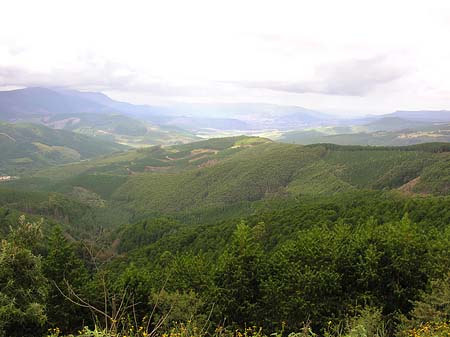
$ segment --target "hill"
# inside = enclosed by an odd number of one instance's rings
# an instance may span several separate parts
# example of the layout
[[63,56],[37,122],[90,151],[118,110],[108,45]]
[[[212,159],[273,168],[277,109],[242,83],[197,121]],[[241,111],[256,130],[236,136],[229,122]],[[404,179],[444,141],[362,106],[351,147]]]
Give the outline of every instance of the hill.
[[55,115],[61,113],[84,113],[105,112],[105,107],[95,102],[61,94],[53,90],[37,87],[35,88],[29,88],[7,91],[0,91],[0,118],[7,121],[22,120],[33,118],[42,118]]
[[450,142],[450,124],[446,123],[431,124],[404,120],[396,118],[385,118],[387,119],[378,120],[362,126],[356,126],[342,131],[335,127],[321,128],[317,129],[286,132],[276,139],[283,142],[301,144],[305,145],[319,143],[332,143],[342,145],[359,145],[382,146],[403,146],[433,142]]
[[[328,144],[319,144],[306,146],[276,143],[263,138],[243,137],[222,138],[163,148],[159,146],[122,152],[91,160],[40,170],[29,178],[3,183],[5,187],[22,190],[31,189],[47,193],[56,192],[89,205],[103,214],[121,212],[120,219],[140,219],[164,214],[182,218],[188,221],[201,218],[206,221],[238,214],[250,214],[259,204],[304,196],[330,195],[359,190],[397,190],[401,193],[447,195],[450,189],[450,172],[447,168],[450,157],[449,146],[439,143],[400,147],[341,146]],[[109,225],[119,221],[107,217]]]
[[398,117],[391,116],[393,117],[383,117],[379,119],[375,120],[363,125],[359,128],[367,132],[386,131],[395,131],[408,130],[421,129],[430,125],[430,123],[420,121],[410,120]]
[[[115,101],[100,93],[83,92],[42,88],[26,88],[9,91],[0,91],[0,120],[7,122],[29,122],[42,124],[55,129],[62,129],[76,132],[135,146],[162,144],[172,144],[193,141],[198,138],[191,133],[176,127],[162,126],[155,124],[153,120],[146,122],[132,117],[132,113],[143,108],[136,107],[132,105]],[[153,108],[147,107],[148,112],[152,116],[157,116],[153,112]],[[154,120],[160,121],[160,117]]]
[[[171,133],[173,139],[181,127],[184,131],[184,141],[192,141],[196,139],[191,133],[188,140],[186,130],[194,133],[199,131],[212,133],[225,130],[237,132],[274,129],[281,130],[289,130],[313,126],[328,125],[336,121],[336,117],[317,111],[297,106],[288,106],[272,104],[248,103],[217,103],[213,104],[201,103],[180,103],[163,106],[137,105],[114,100],[102,93],[96,92],[85,92],[56,88],[50,88],[29,88],[0,92],[0,120],[11,122],[23,121],[44,123],[52,127],[63,128],[70,127],[74,129],[81,128],[84,124],[92,122],[92,118],[88,118],[89,114],[100,115],[105,119],[112,119],[109,124],[114,123],[114,116],[119,115],[123,118],[128,118],[126,124],[141,122],[140,129],[144,126],[152,126],[153,130],[161,128],[160,132]],[[105,129],[97,127],[96,120],[93,125],[87,125],[95,130],[111,132],[114,128]]]
[[[117,299],[129,298],[139,304],[139,310],[123,309],[137,321],[144,321],[157,304],[158,315],[168,315],[167,331],[173,331],[174,322],[191,322],[199,317],[203,321],[221,322],[227,317],[231,336],[248,322],[271,331],[282,331],[287,323],[294,332],[303,329],[302,321],[311,320],[311,329],[324,332],[333,324],[339,325],[354,314],[355,304],[368,300],[378,313],[376,324],[383,326],[383,320],[414,313],[414,308],[435,279],[443,277],[448,270],[450,182],[450,143],[434,143],[394,147],[346,146],[332,144],[301,145],[277,143],[264,138],[240,136],[214,139],[168,147],[156,146],[119,152],[83,161],[42,169],[29,176],[0,184],[0,234],[4,242],[34,243],[35,253],[43,262],[45,277],[54,296],[48,298],[48,323],[65,324],[66,331],[77,331],[91,319],[92,312],[82,310],[74,319],[61,318],[61,309],[53,310],[53,303],[63,303],[65,310],[79,310],[61,294],[61,287],[71,285],[91,303],[116,303]],[[39,217],[45,217],[44,238],[37,238]],[[30,220],[16,217],[25,212]],[[17,273],[10,273],[9,279],[18,279]],[[17,241],[20,234],[29,240]]]
[[114,152],[126,149],[126,146],[63,130],[55,130],[41,125],[29,124],[16,124],[0,123],[0,172],[4,175],[16,175],[54,165],[76,162],[102,155],[110,154]]
[[[204,128],[209,128],[221,130],[265,130],[269,129],[288,130],[303,128],[307,126],[316,126],[325,124],[329,124],[336,120],[336,117],[317,111],[298,106],[291,106],[271,104],[253,103],[224,103],[208,104],[195,103],[193,104],[177,104],[170,107],[170,111],[175,115],[182,116],[205,123]],[[169,120],[168,123],[177,125],[177,119]],[[193,129],[198,129],[198,126],[192,125]]]
[[391,114],[384,115],[390,117],[398,117],[404,119],[415,121],[430,122],[450,122],[450,111],[446,110],[421,110],[417,111],[397,111]]
[[[416,185],[414,191],[418,193],[428,193],[447,194],[448,186],[443,177],[449,174],[448,170],[442,171],[439,180],[433,178],[430,172],[443,167],[450,157],[449,151],[441,152],[438,144],[434,153],[434,145],[430,145],[430,149],[418,147],[394,148],[364,148],[339,147],[328,145],[303,146],[273,143],[264,143],[240,151],[210,167],[199,168],[174,174],[166,173],[144,173],[130,176],[124,184],[117,189],[113,195],[114,201],[127,203],[127,207],[143,212],[150,210],[162,213],[173,213],[204,208],[222,208],[233,205],[240,205],[257,201],[301,195],[333,194],[360,189],[388,190],[399,188],[410,181],[422,175],[420,183]],[[431,185],[438,181],[437,185],[431,189]]]

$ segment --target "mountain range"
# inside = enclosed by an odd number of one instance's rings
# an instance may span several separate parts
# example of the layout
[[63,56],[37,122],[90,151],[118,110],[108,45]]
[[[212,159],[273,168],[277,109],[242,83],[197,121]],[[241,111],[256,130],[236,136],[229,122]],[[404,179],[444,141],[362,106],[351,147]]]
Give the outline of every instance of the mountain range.
[[[42,124],[55,129],[62,129],[93,136],[106,140],[131,145],[140,146],[166,143],[166,144],[192,141],[198,139],[193,133],[171,126],[163,126],[143,120],[135,119],[132,114],[142,108],[126,103],[116,102],[101,93],[81,92],[70,90],[56,90],[44,88],[27,88],[9,91],[0,91],[0,120],[13,123],[24,122]],[[145,108],[146,116],[152,116],[151,108]]]
[[167,145],[191,142],[204,138],[244,134],[265,136],[275,140],[302,144],[323,143],[335,143],[345,145],[404,145],[435,141],[448,141],[450,132],[450,111],[397,111],[389,114],[353,119],[346,119],[321,112],[297,106],[289,106],[255,103],[179,103],[163,106],[138,105],[114,100],[100,92],[86,92],[56,88],[40,88],[36,87],[6,91],[0,91],[0,121],[11,123],[34,123],[96,137],[103,140],[132,146]]
[[129,103],[116,101],[101,93],[70,90],[39,88],[26,88],[16,90],[0,92],[0,119],[7,121],[33,121],[45,123],[49,120],[57,119],[62,121],[59,126],[65,127],[65,122],[74,127],[78,122],[73,118],[80,118],[79,114],[98,114],[104,117],[118,114],[156,125],[181,127],[191,130],[212,129],[227,130],[293,129],[313,125],[319,125],[337,118],[320,112],[295,106],[283,106],[271,104],[242,103],[205,104],[176,104],[169,106],[134,105]]
[[[66,275],[77,281],[79,293],[90,297],[90,303],[117,303],[116,299],[132,296],[130,303],[146,304],[150,300],[175,313],[185,313],[186,322],[197,315],[208,321],[212,311],[210,304],[219,303],[213,321],[219,322],[242,303],[249,303],[247,317],[258,319],[253,313],[261,313],[261,322],[289,322],[289,328],[314,316],[318,332],[332,325],[331,318],[348,319],[358,303],[371,300],[391,318],[398,313],[405,315],[416,310],[411,306],[432,285],[438,272],[447,274],[450,213],[450,142],[440,142],[402,146],[363,146],[359,144],[401,145],[413,142],[446,141],[450,134],[450,123],[444,120],[409,118],[403,113],[354,121],[336,120],[331,116],[295,108],[266,105],[224,105],[216,110],[204,104],[180,115],[176,109],[146,116],[119,107],[101,94],[25,89],[23,100],[9,97],[2,102],[1,116],[9,122],[0,122],[0,234],[4,264],[9,284],[24,279],[23,256],[35,257],[43,265],[42,287],[54,284],[52,295],[44,299],[50,321],[64,324],[69,316],[80,317],[67,331],[81,331],[92,313],[73,314],[78,307],[70,308],[60,289],[70,288]],[[314,142],[310,145],[288,144],[257,136],[222,137],[192,142],[188,140],[225,131],[238,133],[270,132],[287,142]],[[149,303],[145,310],[130,311],[127,315],[143,322],[156,305]],[[187,312],[190,307],[199,307],[195,313]],[[143,328],[127,329],[128,335]],[[172,322],[179,322],[179,316],[171,316]],[[351,143],[356,145],[344,146],[335,143]]]

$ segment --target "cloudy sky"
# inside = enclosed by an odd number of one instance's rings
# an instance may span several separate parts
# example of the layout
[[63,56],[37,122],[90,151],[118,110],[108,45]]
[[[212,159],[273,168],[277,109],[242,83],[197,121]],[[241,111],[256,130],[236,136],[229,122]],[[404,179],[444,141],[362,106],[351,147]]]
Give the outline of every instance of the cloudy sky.
[[384,113],[406,109],[450,109],[450,0],[367,1],[281,0],[164,1],[36,0],[2,0],[0,27],[0,88],[5,89],[29,86],[59,86],[85,90],[96,90],[104,92],[115,98],[137,103],[166,104],[177,102],[262,102],[301,106],[333,113],[348,114]]

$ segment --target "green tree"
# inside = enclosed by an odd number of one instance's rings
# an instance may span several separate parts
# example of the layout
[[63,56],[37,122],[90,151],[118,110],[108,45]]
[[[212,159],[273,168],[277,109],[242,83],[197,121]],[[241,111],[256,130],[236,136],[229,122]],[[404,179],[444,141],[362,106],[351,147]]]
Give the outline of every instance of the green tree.
[[44,273],[50,282],[50,287],[47,312],[49,325],[53,327],[57,326],[64,331],[70,331],[75,329],[81,327],[87,312],[80,307],[67,300],[63,293],[67,293],[69,287],[78,294],[82,294],[84,286],[88,283],[88,275],[82,260],[76,254],[75,247],[65,238],[61,228],[57,225],[53,230],[48,240],[48,253],[43,262],[43,269]]
[[217,289],[217,303],[222,314],[227,321],[241,325],[246,324],[256,323],[258,317],[257,313],[258,303],[260,296],[260,283],[259,276],[261,269],[262,250],[257,240],[257,232],[259,235],[260,230],[253,230],[242,221],[237,227],[233,235],[233,238],[229,248],[222,256],[215,278]]
[[45,324],[46,320],[45,310],[48,288],[48,283],[42,272],[41,263],[41,257],[34,255],[31,249],[42,237],[40,227],[41,223],[27,222],[24,217],[20,217],[19,227],[11,232],[7,240],[1,241],[0,254],[0,336],[35,336]]

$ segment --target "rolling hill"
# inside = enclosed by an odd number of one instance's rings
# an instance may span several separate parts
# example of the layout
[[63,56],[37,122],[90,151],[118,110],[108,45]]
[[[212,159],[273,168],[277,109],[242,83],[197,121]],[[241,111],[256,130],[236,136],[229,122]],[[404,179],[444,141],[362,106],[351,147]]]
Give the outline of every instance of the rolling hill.
[[[0,91],[0,120],[11,123],[28,122],[42,124],[55,129],[64,129],[105,139],[125,144],[136,146],[190,142],[198,139],[195,135],[185,130],[171,126],[161,126],[153,122],[164,120],[162,115],[154,111],[153,107],[142,108],[126,103],[117,102],[100,93],[83,92],[42,88],[26,88],[9,91]],[[146,122],[133,117],[133,112],[141,110],[149,112],[145,116],[155,116],[155,119]]]
[[[10,238],[19,214],[26,213],[28,221],[45,217],[45,239],[38,240],[39,250],[47,260],[53,259],[65,270],[59,274],[47,273],[50,281],[65,274],[67,262],[79,257],[76,272],[99,261],[102,269],[92,268],[89,274],[82,274],[80,290],[88,284],[98,303],[104,303],[97,273],[105,272],[111,284],[119,289],[125,284],[133,296],[147,304],[150,295],[170,310],[181,303],[183,310],[200,299],[208,305],[199,307],[208,316],[211,298],[224,298],[216,293],[231,275],[238,275],[237,281],[225,284],[238,298],[257,282],[267,301],[249,297],[256,304],[248,310],[253,313],[255,307],[276,322],[288,317],[294,324],[310,317],[311,307],[320,309],[314,311],[318,332],[338,312],[344,319],[354,308],[354,303],[370,298],[394,313],[401,308],[405,314],[435,276],[447,272],[448,262],[450,203],[450,143],[434,143],[395,147],[341,146],[333,144],[315,144],[306,146],[273,142],[265,138],[241,136],[215,139],[167,147],[157,146],[123,151],[86,160],[42,169],[29,176],[0,184],[0,236]],[[152,302],[146,311],[136,311],[136,315],[152,312]],[[241,284],[249,274],[253,281]],[[216,317],[223,317],[221,306]],[[279,307],[288,308],[280,314]]]
[[[115,116],[120,115],[122,119],[128,118],[126,124],[141,123],[136,127],[142,129],[143,125],[155,128],[162,128],[162,132],[171,132],[176,136],[179,128],[193,132],[221,130],[236,131],[249,131],[273,129],[282,130],[289,130],[333,123],[338,118],[318,111],[296,106],[288,106],[272,104],[250,103],[177,103],[165,106],[136,105],[125,102],[116,101],[102,93],[94,92],[85,92],[56,88],[49,89],[36,87],[0,92],[0,120],[11,122],[23,121],[44,123],[52,127],[63,128],[69,127],[75,129],[80,128],[82,124],[90,123],[92,128],[104,131],[96,122],[92,124],[91,114],[99,115],[113,124]],[[196,140],[191,133],[191,138],[184,140],[191,141]],[[110,128],[109,131],[119,132]]]
[[392,117],[387,117],[359,126],[348,127],[343,129],[338,127],[328,127],[305,130],[287,132],[278,137],[277,140],[289,143],[301,144],[305,145],[319,143],[332,143],[342,145],[359,145],[382,146],[402,146],[433,142],[450,142],[450,124],[446,123],[430,123],[404,120],[400,118]]
[[450,111],[446,110],[421,110],[417,111],[397,111],[391,114],[386,115],[384,116],[391,117],[397,117],[413,121],[432,122],[432,123],[439,122],[450,122]]
[[95,157],[126,149],[126,146],[63,130],[55,130],[41,125],[29,124],[16,124],[0,123],[0,173],[4,175],[21,175],[24,173],[54,165],[76,162]]
[[430,126],[430,122],[418,121],[406,119],[398,117],[387,117],[387,116],[375,120],[361,126],[359,129],[367,132],[386,131],[415,130],[425,128]]
[[[450,147],[444,143],[438,143],[399,147],[342,146],[329,144],[319,144],[307,146],[278,143],[263,138],[242,136],[216,139],[169,147],[155,147],[135,149],[90,160],[40,170],[30,177],[2,184],[6,188],[20,190],[31,189],[47,193],[57,193],[86,204],[106,216],[109,224],[163,215],[180,216],[186,219],[197,217],[212,220],[216,216],[225,217],[229,214],[249,214],[260,204],[304,196],[331,195],[360,190],[390,190],[409,195],[448,195],[450,188]],[[121,214],[114,221],[108,214]]]
[[61,94],[55,91],[45,88],[36,87],[7,91],[0,91],[0,119],[8,121],[13,121],[17,120],[21,121],[31,119],[39,119],[63,113],[94,113],[105,112],[105,107],[95,102]]

